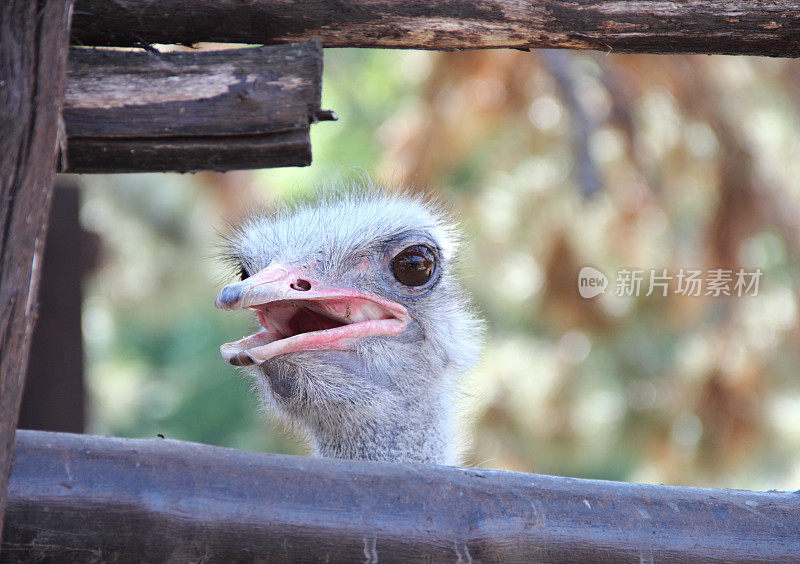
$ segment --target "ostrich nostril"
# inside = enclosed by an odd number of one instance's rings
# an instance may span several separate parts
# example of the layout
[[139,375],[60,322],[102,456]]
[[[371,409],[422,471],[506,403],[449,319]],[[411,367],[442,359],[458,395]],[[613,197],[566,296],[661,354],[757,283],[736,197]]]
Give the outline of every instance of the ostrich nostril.
[[309,291],[311,288],[311,283],[306,280],[302,279],[298,279],[289,286],[293,289],[300,291]]

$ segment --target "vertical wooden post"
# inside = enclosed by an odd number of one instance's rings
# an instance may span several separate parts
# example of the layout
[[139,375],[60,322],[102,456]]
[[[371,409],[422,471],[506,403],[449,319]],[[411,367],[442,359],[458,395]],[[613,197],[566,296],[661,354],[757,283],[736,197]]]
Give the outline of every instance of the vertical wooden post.
[[0,537],[2,526],[14,437],[35,316],[38,282],[58,150],[62,100],[65,77],[69,20],[72,0],[1,0],[0,5]]
[[39,291],[38,312],[31,347],[35,353],[30,355],[17,428],[78,433],[84,432],[84,384],[83,347],[81,326],[82,282],[95,260],[95,252],[98,247],[97,236],[82,229],[79,220],[79,188],[77,180],[67,175],[56,179],[49,218]]

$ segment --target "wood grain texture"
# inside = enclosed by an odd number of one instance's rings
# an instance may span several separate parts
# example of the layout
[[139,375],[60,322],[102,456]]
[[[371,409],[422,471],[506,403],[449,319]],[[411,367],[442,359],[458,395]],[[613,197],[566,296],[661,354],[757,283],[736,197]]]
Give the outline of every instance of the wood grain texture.
[[59,127],[64,84],[71,0],[3,0],[0,4],[0,533],[1,537],[8,473],[13,453],[13,442],[35,317],[38,285],[59,142]]
[[156,561],[499,562],[609,561],[620,562],[800,562],[800,497],[798,493],[700,489],[608,482],[484,470],[311,458],[253,453],[169,440],[134,440],[25,431],[17,431],[17,452],[11,477],[4,555],[5,562],[41,560],[63,562],[89,559],[126,562]]
[[162,53],[76,48],[70,50],[64,114],[67,137],[67,172],[124,172],[218,170],[309,165],[311,160],[309,125],[327,117],[320,109],[321,96],[322,50],[318,40],[305,43],[218,51]]
[[203,41],[221,42],[268,43],[321,39],[325,47],[369,47],[442,49],[555,47],[641,53],[704,53],[761,55],[795,57],[800,56],[800,2],[775,0],[726,1],[710,0],[661,1],[599,0],[348,0],[337,2],[322,0],[203,0],[127,0],[121,3],[104,0],[78,0],[72,34],[75,43],[89,45],[133,45],[145,43],[193,43]]

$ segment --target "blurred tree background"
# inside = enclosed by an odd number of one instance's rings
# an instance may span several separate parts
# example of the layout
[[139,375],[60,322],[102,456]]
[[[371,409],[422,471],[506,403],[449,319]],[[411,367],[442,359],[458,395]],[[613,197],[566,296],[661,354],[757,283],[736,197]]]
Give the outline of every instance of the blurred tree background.
[[[481,364],[464,382],[462,405],[468,465],[583,477],[703,486],[793,489],[800,487],[800,334],[798,327],[800,239],[800,62],[765,58],[643,56],[543,51],[528,53],[508,50],[449,53],[329,49],[324,56],[323,107],[337,111],[341,121],[312,127],[314,162],[311,167],[216,174],[83,176],[82,225],[102,238],[102,260],[87,291],[83,310],[90,412],[87,432],[134,437],[167,437],[247,449],[303,453],[303,445],[261,416],[246,381],[219,358],[218,345],[246,334],[252,322],[246,314],[216,311],[212,301],[228,275],[214,259],[218,229],[256,203],[270,205],[323,184],[366,173],[392,186],[406,185],[437,194],[461,220],[469,243],[464,253],[463,280],[491,327]],[[764,274],[756,297],[613,296],[614,273],[622,269],[761,269]],[[577,273],[585,265],[596,267],[612,279],[606,294],[590,300],[578,296]]]

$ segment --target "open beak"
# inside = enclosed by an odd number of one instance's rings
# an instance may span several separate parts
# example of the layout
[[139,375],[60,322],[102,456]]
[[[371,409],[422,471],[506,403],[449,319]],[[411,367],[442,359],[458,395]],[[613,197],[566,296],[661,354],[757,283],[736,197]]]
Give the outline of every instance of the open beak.
[[277,264],[272,264],[244,281],[225,286],[214,302],[217,308],[231,310],[248,308],[255,311],[262,328],[259,332],[234,342],[223,344],[220,349],[223,357],[228,363],[237,366],[259,364],[279,355],[312,350],[344,350],[355,340],[371,337],[392,336],[402,333],[410,319],[407,310],[399,303],[374,295],[347,288],[328,288],[297,269]]

